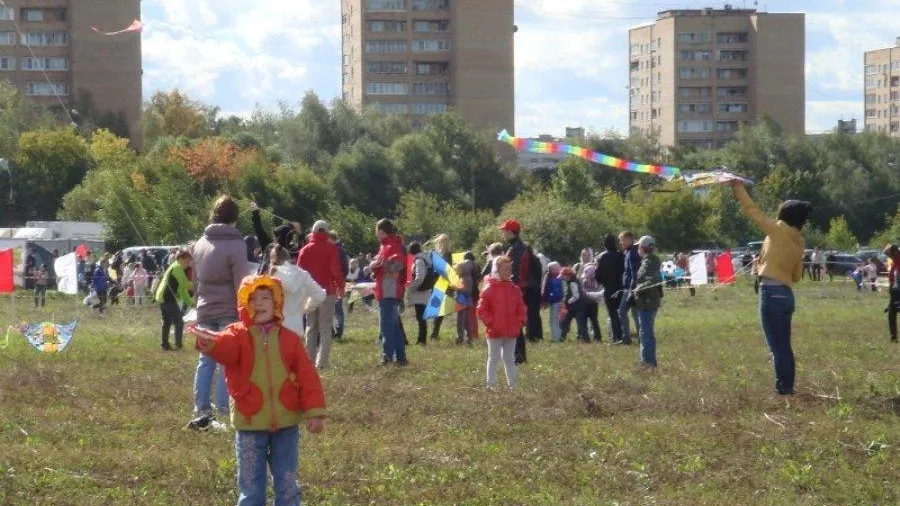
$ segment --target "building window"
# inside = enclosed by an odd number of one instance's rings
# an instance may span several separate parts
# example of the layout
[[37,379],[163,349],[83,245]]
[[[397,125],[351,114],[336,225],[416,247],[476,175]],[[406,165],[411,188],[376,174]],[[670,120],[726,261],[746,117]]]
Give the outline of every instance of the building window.
[[409,92],[409,85],[406,83],[367,83],[366,88],[366,95],[407,95]]
[[687,146],[699,148],[711,149],[713,146],[713,141],[710,139],[679,139],[679,144],[683,146]]
[[28,82],[26,88],[27,95],[32,96],[64,96],[68,95],[68,86],[66,83],[52,82]]
[[707,42],[710,40],[710,36],[709,32],[679,32],[677,35],[677,42],[684,43],[692,43]]
[[701,50],[697,51],[679,51],[679,59],[683,61],[705,61],[711,59],[711,51],[707,50]]
[[367,11],[402,11],[406,9],[406,0],[366,0],[366,4],[365,6]]
[[702,103],[698,104],[688,103],[690,104],[678,104],[678,112],[681,114],[691,115],[695,115],[710,114],[710,104],[706,103]]
[[366,70],[368,74],[407,74],[408,70],[407,63],[402,61],[398,62],[380,61],[371,61],[366,63]]
[[873,74],[877,73],[877,66],[875,65],[866,65],[864,69],[864,73],[867,75]]
[[408,114],[408,104],[404,103],[388,103],[376,102],[375,104],[379,112],[383,114]]
[[450,95],[450,87],[449,83],[413,83],[413,95]]
[[0,57],[0,70],[15,70],[15,59],[12,57]]
[[15,45],[15,32],[11,31],[0,31],[0,45]]
[[721,68],[717,70],[717,79],[723,80],[746,79],[748,74],[748,70],[744,68],[731,69],[727,68]]
[[872,88],[876,87],[876,76],[872,75],[874,76],[866,76],[865,79],[865,88]]
[[868,118],[875,118],[877,113],[878,112],[874,109],[867,109],[865,112],[865,117]]
[[11,21],[15,20],[15,9],[5,6],[0,6],[0,21]]
[[629,51],[632,55],[639,54],[641,53],[640,49],[642,45],[638,44],[631,44]]
[[412,113],[417,115],[440,114],[446,112],[448,108],[448,105],[444,103],[412,103]]
[[415,21],[413,32],[446,32],[449,28],[449,21]]
[[719,44],[743,44],[748,42],[748,32],[718,32],[716,38],[716,42]]
[[367,29],[372,32],[388,32],[401,33],[405,31],[406,21],[396,21],[374,20],[372,21],[367,21]]
[[891,87],[895,87],[900,86],[900,77],[896,76],[894,76],[890,78],[890,85]]
[[638,72],[641,68],[642,65],[640,61],[634,61],[630,63],[630,72],[635,73],[633,72]]
[[748,109],[746,103],[718,103],[718,109],[720,113],[746,113]]
[[68,71],[68,59],[63,57],[36,58],[26,57],[21,60],[21,70],[38,71]]
[[630,120],[633,121],[637,121],[638,117],[638,111],[630,111]]
[[739,123],[736,121],[717,121],[716,124],[716,132],[732,132],[737,131],[739,127]]
[[678,87],[678,96],[683,97],[706,97],[710,96],[710,87],[695,86],[693,87]]
[[412,10],[449,10],[449,0],[412,0]]
[[679,78],[688,80],[699,79],[709,79],[712,71],[708,68],[701,68],[679,67]]
[[64,31],[56,31],[52,32],[26,32],[24,44],[30,46],[67,46],[68,42],[68,33]]
[[749,52],[744,50],[720,50],[718,53],[718,60],[723,61],[747,61]]
[[450,40],[446,39],[421,39],[412,41],[413,46],[412,47],[414,52],[426,52],[449,51],[451,46]]
[[893,101],[891,102],[900,100],[900,92],[895,91],[890,93],[890,100]]
[[900,70],[900,61],[896,61],[891,63],[891,70]]
[[706,120],[694,120],[690,121],[678,121],[678,132],[684,133],[699,132],[708,132],[712,131],[712,121]]
[[736,86],[732,87],[717,87],[717,95],[720,97],[741,97],[746,96],[747,87],[743,86]]
[[25,21],[32,22],[43,22],[44,18],[42,10],[38,9],[23,9],[22,13],[22,17]]
[[416,65],[416,75],[445,75],[449,73],[449,63],[443,62],[418,62]]
[[366,53],[384,54],[403,53],[407,53],[407,43],[402,40],[380,40],[376,41],[366,41]]

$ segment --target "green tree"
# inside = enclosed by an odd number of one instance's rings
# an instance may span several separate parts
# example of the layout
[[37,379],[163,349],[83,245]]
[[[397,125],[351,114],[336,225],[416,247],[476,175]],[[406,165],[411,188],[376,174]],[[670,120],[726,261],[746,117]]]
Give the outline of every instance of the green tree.
[[332,228],[338,235],[343,243],[346,252],[351,255],[359,253],[375,253],[378,249],[379,245],[375,235],[375,226],[377,219],[373,216],[365,214],[352,207],[347,207],[336,205],[332,205],[327,212],[328,220]]
[[399,191],[404,192],[415,190],[420,190],[443,199],[459,198],[461,192],[456,174],[452,171],[445,169],[428,137],[421,134],[411,134],[395,140],[389,151],[389,157],[395,169]]
[[156,92],[144,106],[142,116],[144,140],[146,145],[152,145],[158,139],[165,136],[195,138],[205,137],[213,134],[218,112],[218,108],[206,105],[202,103],[191,99],[184,93],[176,89],[169,92]]
[[351,151],[342,153],[334,159],[328,180],[339,205],[353,207],[367,214],[384,217],[393,215],[399,196],[394,172],[386,149],[368,140],[361,140]]
[[18,150],[13,159],[14,171],[15,204],[21,215],[28,218],[51,219],[55,217],[61,201],[65,195],[82,181],[90,166],[91,160],[87,144],[72,128],[60,128],[53,130],[39,130],[22,134],[19,140]]
[[832,219],[827,235],[827,239],[828,243],[832,248],[844,251],[849,251],[854,250],[858,245],[858,241],[849,228],[845,218],[843,216]]
[[597,204],[598,186],[589,173],[590,163],[580,158],[574,157],[569,157],[558,165],[550,183],[550,192],[556,198],[563,201],[578,204]]

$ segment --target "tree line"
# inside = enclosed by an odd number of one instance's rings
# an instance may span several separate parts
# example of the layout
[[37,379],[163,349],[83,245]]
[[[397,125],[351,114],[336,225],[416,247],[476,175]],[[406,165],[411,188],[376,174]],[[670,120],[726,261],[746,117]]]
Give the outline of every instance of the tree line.
[[[110,248],[149,244],[182,244],[197,237],[204,227],[210,203],[221,193],[231,194],[247,208],[252,200],[275,215],[310,226],[319,217],[330,221],[350,251],[371,251],[377,247],[371,228],[379,217],[394,217],[405,234],[422,238],[448,232],[456,249],[479,249],[499,238],[495,226],[501,218],[514,217],[522,222],[527,240],[551,257],[570,261],[584,246],[600,247],[604,234],[626,229],[654,235],[662,249],[673,251],[715,245],[728,248],[760,237],[739,211],[727,188],[688,189],[683,183],[619,171],[570,157],[553,172],[526,172],[517,167],[513,150],[496,141],[496,132],[476,132],[455,111],[429,117],[420,131],[413,131],[406,120],[369,110],[357,111],[338,99],[327,105],[309,91],[296,109],[284,103],[275,111],[256,109],[249,118],[222,116],[217,108],[197,101],[177,90],[156,93],[143,107],[143,152],[135,153],[125,139],[93,122],[74,129],[67,115],[33,104],[11,87],[0,82],[0,158],[9,159],[10,171],[0,178],[0,196],[12,193],[1,220],[7,226],[35,219],[98,221],[106,226]],[[734,140],[718,151],[680,147],[666,150],[653,138],[604,132],[577,142],[585,147],[621,158],[678,166],[687,171],[723,166],[754,179],[753,196],[770,213],[786,197],[812,201],[816,207],[806,234],[808,244],[847,251],[867,242],[879,246],[900,236],[900,173],[897,168],[900,140],[872,133],[850,135],[838,132],[817,137],[786,134],[769,118],[761,118],[756,125],[742,128]],[[243,214],[239,225],[249,232],[249,214]]]

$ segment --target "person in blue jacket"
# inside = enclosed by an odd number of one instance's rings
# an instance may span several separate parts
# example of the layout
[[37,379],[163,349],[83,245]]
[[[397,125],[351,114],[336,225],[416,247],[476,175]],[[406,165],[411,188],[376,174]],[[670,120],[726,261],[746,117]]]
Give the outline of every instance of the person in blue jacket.
[[561,337],[560,314],[562,308],[563,294],[563,286],[562,281],[559,277],[561,266],[558,262],[551,262],[548,266],[548,270],[544,281],[543,302],[549,309],[550,323],[550,327],[552,342],[560,342]]
[[91,290],[97,295],[97,303],[92,308],[100,313],[103,313],[107,298],[108,281],[109,281],[107,272],[109,264],[108,265],[108,260],[104,259],[96,264],[91,281]]

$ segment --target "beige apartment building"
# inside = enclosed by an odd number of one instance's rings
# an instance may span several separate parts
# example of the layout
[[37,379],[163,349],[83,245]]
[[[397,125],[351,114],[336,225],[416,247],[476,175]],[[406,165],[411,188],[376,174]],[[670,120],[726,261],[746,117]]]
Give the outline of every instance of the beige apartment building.
[[92,104],[91,115],[96,119],[110,113],[115,116],[121,114],[136,148],[140,146],[140,118],[142,95],[141,37],[138,32],[109,37],[92,32],[91,25],[108,32],[124,29],[140,16],[140,0],[4,0],[5,6],[0,3],[0,80],[10,81],[30,99],[54,108],[70,110],[88,99]]
[[786,131],[803,133],[805,128],[805,14],[766,13],[748,9],[733,9],[726,5],[726,9],[670,10],[660,12],[655,23],[629,30],[629,125],[631,131],[646,134],[657,132],[661,144],[669,146],[679,144],[710,148],[720,147],[731,139],[742,123],[750,123],[766,113]]
[[864,84],[865,102],[864,127],[866,131],[888,134],[893,137],[900,137],[900,37],[897,37],[895,47],[866,52],[864,62]]
[[475,128],[514,131],[514,0],[342,0],[342,83],[343,99],[357,108],[374,107],[385,113],[408,116],[414,127],[419,127],[426,116],[454,108]]

